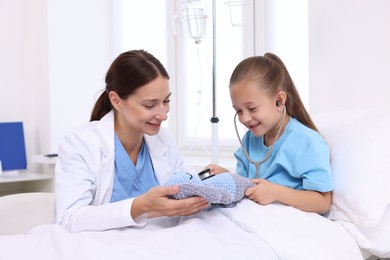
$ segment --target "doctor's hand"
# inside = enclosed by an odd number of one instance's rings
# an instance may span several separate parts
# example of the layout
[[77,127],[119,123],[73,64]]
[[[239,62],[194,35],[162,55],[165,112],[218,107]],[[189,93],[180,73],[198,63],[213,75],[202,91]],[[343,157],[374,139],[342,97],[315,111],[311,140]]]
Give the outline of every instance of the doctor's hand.
[[218,165],[212,164],[210,164],[206,166],[205,169],[210,169],[210,173],[213,174],[217,174],[221,173],[228,172],[228,170]]
[[245,195],[250,199],[257,203],[262,205],[266,205],[274,202],[278,200],[277,196],[280,185],[276,184],[275,184],[264,179],[252,179],[251,181],[257,185],[246,190]]
[[171,199],[167,196],[175,194],[179,191],[179,186],[172,186],[168,187],[162,186],[158,186],[150,189],[149,191],[134,199],[133,204],[131,210],[131,214],[133,219],[147,212],[149,218],[163,216],[188,216],[196,213],[204,209],[209,206],[207,200],[201,197],[192,197],[179,200]]

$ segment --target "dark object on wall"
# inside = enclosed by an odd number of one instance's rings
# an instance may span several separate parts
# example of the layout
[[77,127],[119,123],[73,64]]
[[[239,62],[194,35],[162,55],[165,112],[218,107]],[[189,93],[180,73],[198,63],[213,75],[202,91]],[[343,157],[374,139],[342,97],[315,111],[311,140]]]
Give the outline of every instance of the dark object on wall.
[[7,122],[5,123],[0,123],[0,159],[2,166],[2,171],[17,170],[22,170],[27,168],[26,152],[23,126],[23,122]]

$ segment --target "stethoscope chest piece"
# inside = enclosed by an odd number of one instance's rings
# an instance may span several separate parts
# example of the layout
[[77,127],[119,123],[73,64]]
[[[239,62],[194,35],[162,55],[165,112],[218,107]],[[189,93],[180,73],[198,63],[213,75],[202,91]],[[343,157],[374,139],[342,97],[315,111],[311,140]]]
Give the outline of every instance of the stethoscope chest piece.
[[213,177],[214,175],[210,173],[210,169],[206,169],[204,170],[199,173],[198,174],[199,178],[202,180],[203,180]]

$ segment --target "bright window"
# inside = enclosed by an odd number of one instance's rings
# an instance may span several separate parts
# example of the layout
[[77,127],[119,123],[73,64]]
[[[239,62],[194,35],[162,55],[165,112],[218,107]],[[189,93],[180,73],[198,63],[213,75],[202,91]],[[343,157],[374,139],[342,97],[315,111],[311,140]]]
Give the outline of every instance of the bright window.
[[[179,1],[183,16],[180,21],[177,44],[179,52],[177,54],[177,87],[176,91],[178,96],[177,104],[180,108],[177,114],[177,128],[179,144],[185,153],[190,156],[202,154],[207,156],[211,156],[211,138],[216,138],[212,134],[212,125],[210,121],[213,116],[213,107],[215,103],[215,116],[219,118],[218,127],[218,153],[226,150],[231,158],[233,150],[238,147],[233,122],[234,111],[231,105],[230,96],[228,87],[230,76],[235,67],[242,59],[255,54],[254,45],[254,19],[253,15],[254,5],[253,1],[233,1],[230,5],[228,1],[216,1],[215,12],[216,18],[213,26],[213,1]],[[204,37],[197,42],[197,38],[190,37],[189,28],[198,28],[194,24],[202,24],[201,20],[196,21],[195,12],[201,7],[207,19]],[[213,29],[215,25],[215,52],[213,52]],[[213,97],[213,77],[215,81],[215,94]],[[194,33],[199,30],[193,29]],[[213,68],[215,72],[213,76]]]

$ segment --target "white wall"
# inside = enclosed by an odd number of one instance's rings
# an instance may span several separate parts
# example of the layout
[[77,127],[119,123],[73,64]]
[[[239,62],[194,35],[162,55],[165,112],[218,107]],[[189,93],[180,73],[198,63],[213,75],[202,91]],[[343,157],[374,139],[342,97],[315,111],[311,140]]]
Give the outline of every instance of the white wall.
[[112,34],[111,1],[103,0],[65,0],[47,0],[48,8],[49,68],[50,104],[50,141],[49,148],[51,152],[57,152],[58,144],[63,135],[78,126],[88,121],[93,106],[101,90],[105,88],[105,74],[113,59]]
[[390,93],[390,80],[389,76],[390,68],[390,1],[386,0],[323,0],[319,1],[309,1],[309,75],[310,97],[310,110],[314,113],[343,110],[356,109],[389,107],[388,100]]
[[77,126],[89,120],[89,116],[98,91],[105,87],[104,80],[105,74],[113,58],[111,18],[111,1],[101,0],[69,0],[65,1],[57,0],[0,0],[0,31],[1,35],[0,48],[0,121],[23,121],[25,133],[28,164],[29,169],[36,168],[31,163],[31,158],[33,154],[56,152],[59,140],[66,133]]
[[30,155],[47,147],[45,140],[49,133],[49,96],[48,73],[48,44],[46,10],[46,0],[29,1],[25,0],[0,0],[0,31],[1,35],[0,48],[0,121],[23,121],[25,134],[27,155],[30,157]]

